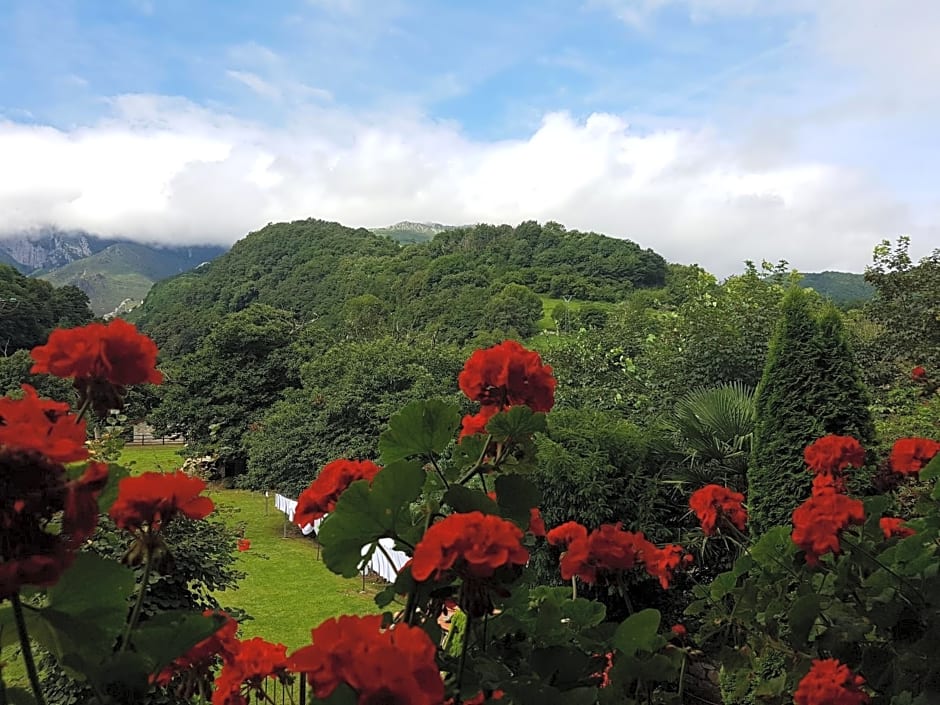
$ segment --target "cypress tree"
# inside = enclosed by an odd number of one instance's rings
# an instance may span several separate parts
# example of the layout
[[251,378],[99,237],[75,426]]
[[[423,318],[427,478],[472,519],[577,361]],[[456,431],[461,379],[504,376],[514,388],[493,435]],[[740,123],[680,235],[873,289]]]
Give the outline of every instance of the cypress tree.
[[783,298],[781,319],[770,345],[764,372],[756,393],[756,420],[751,459],[748,470],[748,490],[751,532],[757,535],[776,525],[788,524],[793,510],[810,494],[811,477],[802,458],[805,446],[827,434],[852,435],[865,445],[873,439],[873,424],[867,405],[867,392],[861,381],[837,311],[830,308],[818,320],[814,317],[809,296],[805,291],[794,288]]

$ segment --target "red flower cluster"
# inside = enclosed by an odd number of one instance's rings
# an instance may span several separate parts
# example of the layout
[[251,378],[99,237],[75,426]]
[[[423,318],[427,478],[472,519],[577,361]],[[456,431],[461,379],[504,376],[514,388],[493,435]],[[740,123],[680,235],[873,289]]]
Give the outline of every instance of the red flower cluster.
[[6,450],[35,451],[41,453],[54,462],[65,463],[82,460],[88,457],[88,451],[85,445],[86,437],[86,422],[69,413],[69,404],[40,398],[32,386],[23,384],[24,397],[20,399],[0,398],[0,443]]
[[861,467],[865,460],[865,451],[858,441],[852,437],[830,434],[819,439],[805,448],[804,453],[804,459],[810,470],[818,475],[832,475],[840,473],[849,467]]
[[528,350],[515,341],[508,340],[491,348],[475,351],[467,361],[458,378],[460,388],[470,400],[479,401],[482,407],[478,414],[464,417],[461,437],[484,432],[486,424],[495,414],[512,406],[525,405],[537,412],[549,412],[553,406],[556,382],[551,367],[543,364],[538,353]]
[[672,626],[670,630],[673,635],[681,640],[687,636],[687,630],[685,626],[680,623]]
[[239,538],[237,541],[237,550],[240,552],[244,552],[250,550],[251,544],[250,540],[246,538]]
[[894,445],[890,455],[890,464],[894,471],[901,474],[913,474],[919,472],[940,450],[940,444],[930,439],[922,438],[906,438],[898,440]]
[[174,676],[180,673],[187,672],[197,675],[206,676],[215,664],[217,657],[221,657],[224,662],[231,661],[238,648],[238,641],[236,637],[238,623],[228,615],[223,612],[218,613],[208,609],[202,614],[207,617],[218,614],[225,618],[224,623],[213,635],[196,644],[184,655],[176,659],[159,673],[154,680],[159,685],[164,686],[168,685]]
[[193,519],[202,519],[214,510],[212,499],[199,495],[207,487],[204,480],[187,475],[183,470],[168,474],[149,472],[136,477],[124,478],[119,483],[118,496],[110,510],[110,515],[118,527],[133,531],[141,531],[146,524],[148,534],[158,532],[164,524],[170,522],[178,513]]
[[916,531],[903,525],[905,520],[899,518],[887,517],[882,517],[879,521],[879,525],[886,539],[894,537],[904,538],[915,535]]
[[273,644],[259,637],[244,641],[236,641],[228,646],[231,650],[215,682],[215,690],[212,697],[212,705],[248,705],[251,692],[260,690],[263,681],[267,678],[279,678],[286,675],[287,664],[286,647],[282,644]]
[[791,537],[794,543],[805,552],[807,565],[816,565],[820,556],[829,552],[840,553],[839,533],[850,525],[864,523],[864,510],[862,502],[834,491],[816,493],[793,511],[792,519],[794,528]]
[[490,578],[498,568],[515,565],[525,565],[529,557],[528,551],[521,544],[524,532],[511,522],[494,515],[485,515],[479,512],[453,514],[430,527],[415,548],[411,569],[414,580],[425,581],[431,578],[438,579],[447,572],[453,570],[463,577],[482,579]]
[[[75,549],[93,532],[98,520],[97,498],[107,481],[107,465],[100,463],[90,463],[80,478],[69,481],[64,467],[33,451],[4,450],[0,454],[0,600],[10,597],[26,585],[45,587],[54,585],[73,560]],[[47,530],[57,516],[61,530],[53,532]]]
[[155,367],[158,350],[154,342],[148,337],[139,333],[134,325],[116,317],[107,324],[95,323],[71,329],[56,329],[50,336],[46,345],[36,347],[31,351],[35,363],[31,369],[32,373],[46,373],[65,378],[74,378],[74,386],[79,394],[79,400],[82,405],[89,403],[99,416],[105,416],[110,409],[122,409],[126,385],[147,383],[160,384],[163,376]]
[[158,384],[162,382],[162,374],[155,369],[158,350],[155,343],[148,337],[138,332],[135,326],[119,318],[114,318],[107,324],[93,323],[86,326],[69,329],[57,329],[52,332],[46,345],[36,347],[31,351],[35,363],[30,372],[34,374],[43,373],[79,380],[104,380],[115,385],[123,386],[148,382]]
[[561,525],[548,532],[547,539],[551,545],[567,548],[561,559],[560,565],[562,578],[568,580],[576,576],[586,583],[593,584],[608,574],[629,570],[636,565],[643,564],[650,575],[657,578],[664,589],[668,588],[674,572],[680,565],[691,561],[691,556],[685,555],[681,546],[671,545],[659,548],[647,540],[642,533],[624,531],[620,523],[602,525],[590,534],[584,526],[572,521]]
[[854,673],[845,665],[836,659],[817,659],[812,662],[812,668],[800,682],[794,696],[794,705],[861,705],[869,702],[869,696],[860,688],[865,682],[864,678]]
[[927,378],[927,374],[926,369],[922,366],[915,366],[911,371],[911,377],[914,382],[920,382]]
[[294,522],[299,526],[303,527],[322,517],[333,510],[341,494],[355,481],[364,479],[371,482],[382,468],[369,460],[363,461],[340,459],[331,462],[324,466],[317,477],[300,495],[294,517]]
[[386,705],[439,705],[444,699],[444,687],[436,660],[436,646],[421,628],[402,624],[382,630],[382,616],[344,616],[328,620],[312,631],[312,645],[301,648],[288,658],[287,665],[293,671],[306,673],[316,698],[328,698],[338,686],[345,683],[356,692],[360,705],[379,703]]
[[709,484],[694,492],[690,497],[689,503],[690,507],[700,522],[705,535],[710,536],[715,533],[719,520],[723,517],[742,532],[746,528],[747,513],[743,506],[744,495],[717,484]]

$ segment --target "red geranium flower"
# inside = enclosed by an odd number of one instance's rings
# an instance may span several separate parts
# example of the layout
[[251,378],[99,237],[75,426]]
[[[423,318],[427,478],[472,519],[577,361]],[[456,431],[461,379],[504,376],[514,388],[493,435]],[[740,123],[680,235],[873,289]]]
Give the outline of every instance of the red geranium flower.
[[897,537],[903,538],[915,535],[916,531],[904,525],[905,520],[899,518],[883,517],[879,521],[879,525],[886,539]]
[[538,353],[526,349],[516,341],[508,340],[502,343],[487,349],[475,351],[467,361],[458,378],[460,389],[472,400],[480,402],[484,406],[495,406],[498,410],[517,405],[525,405],[537,412],[549,412],[553,406],[556,382],[550,366],[543,365]]
[[840,472],[849,467],[861,467],[865,460],[865,451],[858,441],[852,437],[830,434],[819,439],[805,448],[804,453],[804,459],[811,471],[817,474],[831,474]]
[[822,494],[831,493],[845,494],[847,490],[845,479],[841,474],[818,474],[813,477],[811,493],[814,496]]
[[514,565],[525,565],[529,557],[528,551],[520,544],[524,533],[513,523],[494,515],[485,515],[479,512],[453,514],[429,528],[415,548],[412,564],[412,574],[416,581],[424,581],[432,578],[437,579],[452,569],[463,577],[482,579],[490,578],[497,569]]
[[305,673],[316,697],[320,699],[329,697],[340,684],[346,684],[356,692],[359,704],[381,703],[385,705],[438,705],[443,701],[444,687],[436,661],[436,646],[421,628],[401,624],[382,630],[382,616],[376,615],[367,617],[345,616],[328,620],[312,631],[312,645],[300,648],[288,660],[287,665],[293,671]]
[[212,705],[248,705],[250,696],[253,691],[260,691],[264,680],[268,678],[280,678],[286,675],[286,646],[268,642],[258,636],[247,641],[235,642],[230,645],[230,654],[215,682],[215,690],[212,697]]
[[927,377],[926,369],[922,366],[915,366],[911,371],[911,376],[914,381],[917,382],[921,381]]
[[118,527],[133,531],[141,531],[146,524],[148,533],[157,532],[178,514],[194,519],[202,519],[213,511],[215,505],[211,499],[199,494],[207,487],[204,480],[187,475],[183,470],[168,474],[149,472],[136,477],[124,478],[119,483],[117,499],[110,509],[110,515]]
[[652,544],[640,554],[647,572],[651,576],[658,579],[663,589],[668,589],[676,571],[681,565],[691,563],[693,559],[691,555],[686,553],[682,546],[673,544],[668,544],[660,549]]
[[814,659],[810,670],[800,682],[794,696],[794,705],[861,705],[869,702],[869,696],[859,688],[865,683],[865,679],[854,673],[845,665],[836,659]]
[[114,318],[107,324],[93,323],[86,326],[69,329],[57,329],[52,332],[46,345],[34,347],[31,354],[35,362],[31,370],[32,374],[45,373],[65,378],[105,380],[115,385],[123,386],[148,382],[158,384],[162,382],[162,374],[155,369],[158,351],[154,342],[148,337],[138,332],[136,326],[119,318]]
[[46,345],[36,347],[31,351],[35,363],[31,369],[31,373],[46,373],[65,378],[74,378],[74,385],[79,395],[79,402],[84,407],[87,403],[100,416],[105,416],[109,410],[122,408],[126,385],[146,383],[160,384],[163,376],[155,367],[158,350],[154,342],[146,336],[139,333],[134,325],[115,317],[107,324],[95,323],[73,329],[55,329]]
[[300,495],[294,517],[295,524],[302,527],[324,516],[333,510],[340,496],[353,482],[364,479],[371,482],[382,468],[369,460],[352,460],[340,459],[331,462],[324,466],[315,480]]
[[[107,480],[107,465],[92,462],[79,479],[69,481],[64,467],[33,451],[4,450],[0,451],[0,600],[12,595],[25,585],[44,587],[54,585],[73,560],[73,550],[92,533],[98,521],[97,497]],[[49,531],[52,523],[57,523],[59,528]]]
[[791,537],[794,543],[805,552],[807,565],[816,565],[820,556],[828,552],[840,553],[839,533],[852,524],[862,524],[864,520],[864,510],[862,502],[841,494],[831,492],[812,496],[793,512],[793,530]]
[[190,671],[195,677],[206,676],[215,665],[218,657],[226,662],[232,659],[238,648],[239,643],[236,637],[238,623],[224,612],[216,612],[212,610],[206,610],[202,614],[207,617],[217,614],[225,618],[224,623],[214,634],[193,646],[186,654],[177,658],[157,675],[154,680],[158,685],[167,686],[174,676],[180,673]]
[[894,445],[890,455],[890,464],[894,471],[901,474],[911,474],[919,472],[940,450],[940,444],[930,439],[924,438],[906,438],[898,440]]
[[250,549],[251,543],[249,539],[245,538],[239,538],[237,541],[237,550],[240,552],[248,551]]
[[680,623],[672,626],[670,632],[676,637],[681,639],[687,637],[687,630],[685,626]]
[[719,520],[723,516],[734,526],[743,532],[747,521],[747,512],[743,507],[744,495],[717,484],[709,484],[691,494],[689,502],[690,507],[700,521],[704,533],[709,536],[714,534]]
[[586,528],[575,522],[568,522],[548,532],[547,539],[552,546],[568,547],[561,557],[560,566],[562,578],[568,580],[576,576],[586,583],[593,584],[610,574],[628,570],[642,563],[650,575],[659,579],[662,586],[667,588],[674,570],[683,562],[688,562],[691,556],[683,556],[683,549],[678,546],[670,545],[660,549],[646,539],[642,533],[623,531],[621,523],[601,525],[596,531],[588,533]]
[[86,446],[86,422],[69,413],[69,404],[40,398],[32,386],[23,384],[24,397],[20,399],[0,397],[0,445],[8,449],[38,451],[54,462],[65,463],[86,459],[89,455]]

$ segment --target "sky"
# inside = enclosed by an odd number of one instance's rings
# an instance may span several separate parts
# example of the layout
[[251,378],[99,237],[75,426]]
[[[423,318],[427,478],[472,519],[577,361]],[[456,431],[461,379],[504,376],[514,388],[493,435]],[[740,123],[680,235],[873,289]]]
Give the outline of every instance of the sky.
[[0,234],[50,226],[159,243],[231,243],[270,222],[315,217],[368,228],[409,220],[455,224],[547,221],[633,240],[676,262],[700,264],[720,276],[742,270],[743,260],[785,260],[801,271],[863,271],[879,241],[910,234],[914,256],[940,247],[940,80],[940,4],[934,0],[187,0],[0,0]]

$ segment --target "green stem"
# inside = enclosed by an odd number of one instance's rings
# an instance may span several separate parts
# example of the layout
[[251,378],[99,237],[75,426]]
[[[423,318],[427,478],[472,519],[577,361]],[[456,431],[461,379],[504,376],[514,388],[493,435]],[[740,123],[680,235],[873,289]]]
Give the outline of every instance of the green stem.
[[684,678],[688,659],[688,655],[684,650],[683,655],[682,663],[680,669],[678,688],[678,700],[680,703],[683,702],[684,683]]
[[14,593],[11,598],[14,616],[20,642],[22,654],[28,677],[37,705],[45,705],[41,687],[32,652],[31,645],[25,621],[22,604],[18,593]]
[[571,580],[572,588],[572,600],[576,600],[577,598],[577,590],[576,577],[572,576]]
[[473,620],[468,612],[466,623],[464,636],[458,668],[457,685],[457,693],[455,699],[455,705],[460,705],[462,701],[461,691],[467,653],[473,625]]
[[91,403],[91,395],[85,397],[86,398],[82,405],[79,409],[76,418],[76,426],[80,423],[84,417]]
[[[149,543],[145,543],[144,556],[145,561],[143,575],[135,604],[130,617],[126,624],[122,635],[119,653],[126,651],[130,643],[130,636],[133,630],[137,625],[143,605],[152,569],[153,562],[151,549]],[[149,536],[144,539],[149,539]]]
[[444,474],[436,460],[433,455],[429,455],[429,459],[432,465],[445,486],[445,489],[449,489],[449,484]]
[[458,484],[464,485],[479,471],[482,466],[488,448],[492,440],[492,435],[488,434],[485,443],[477,460],[467,473],[458,481]]

